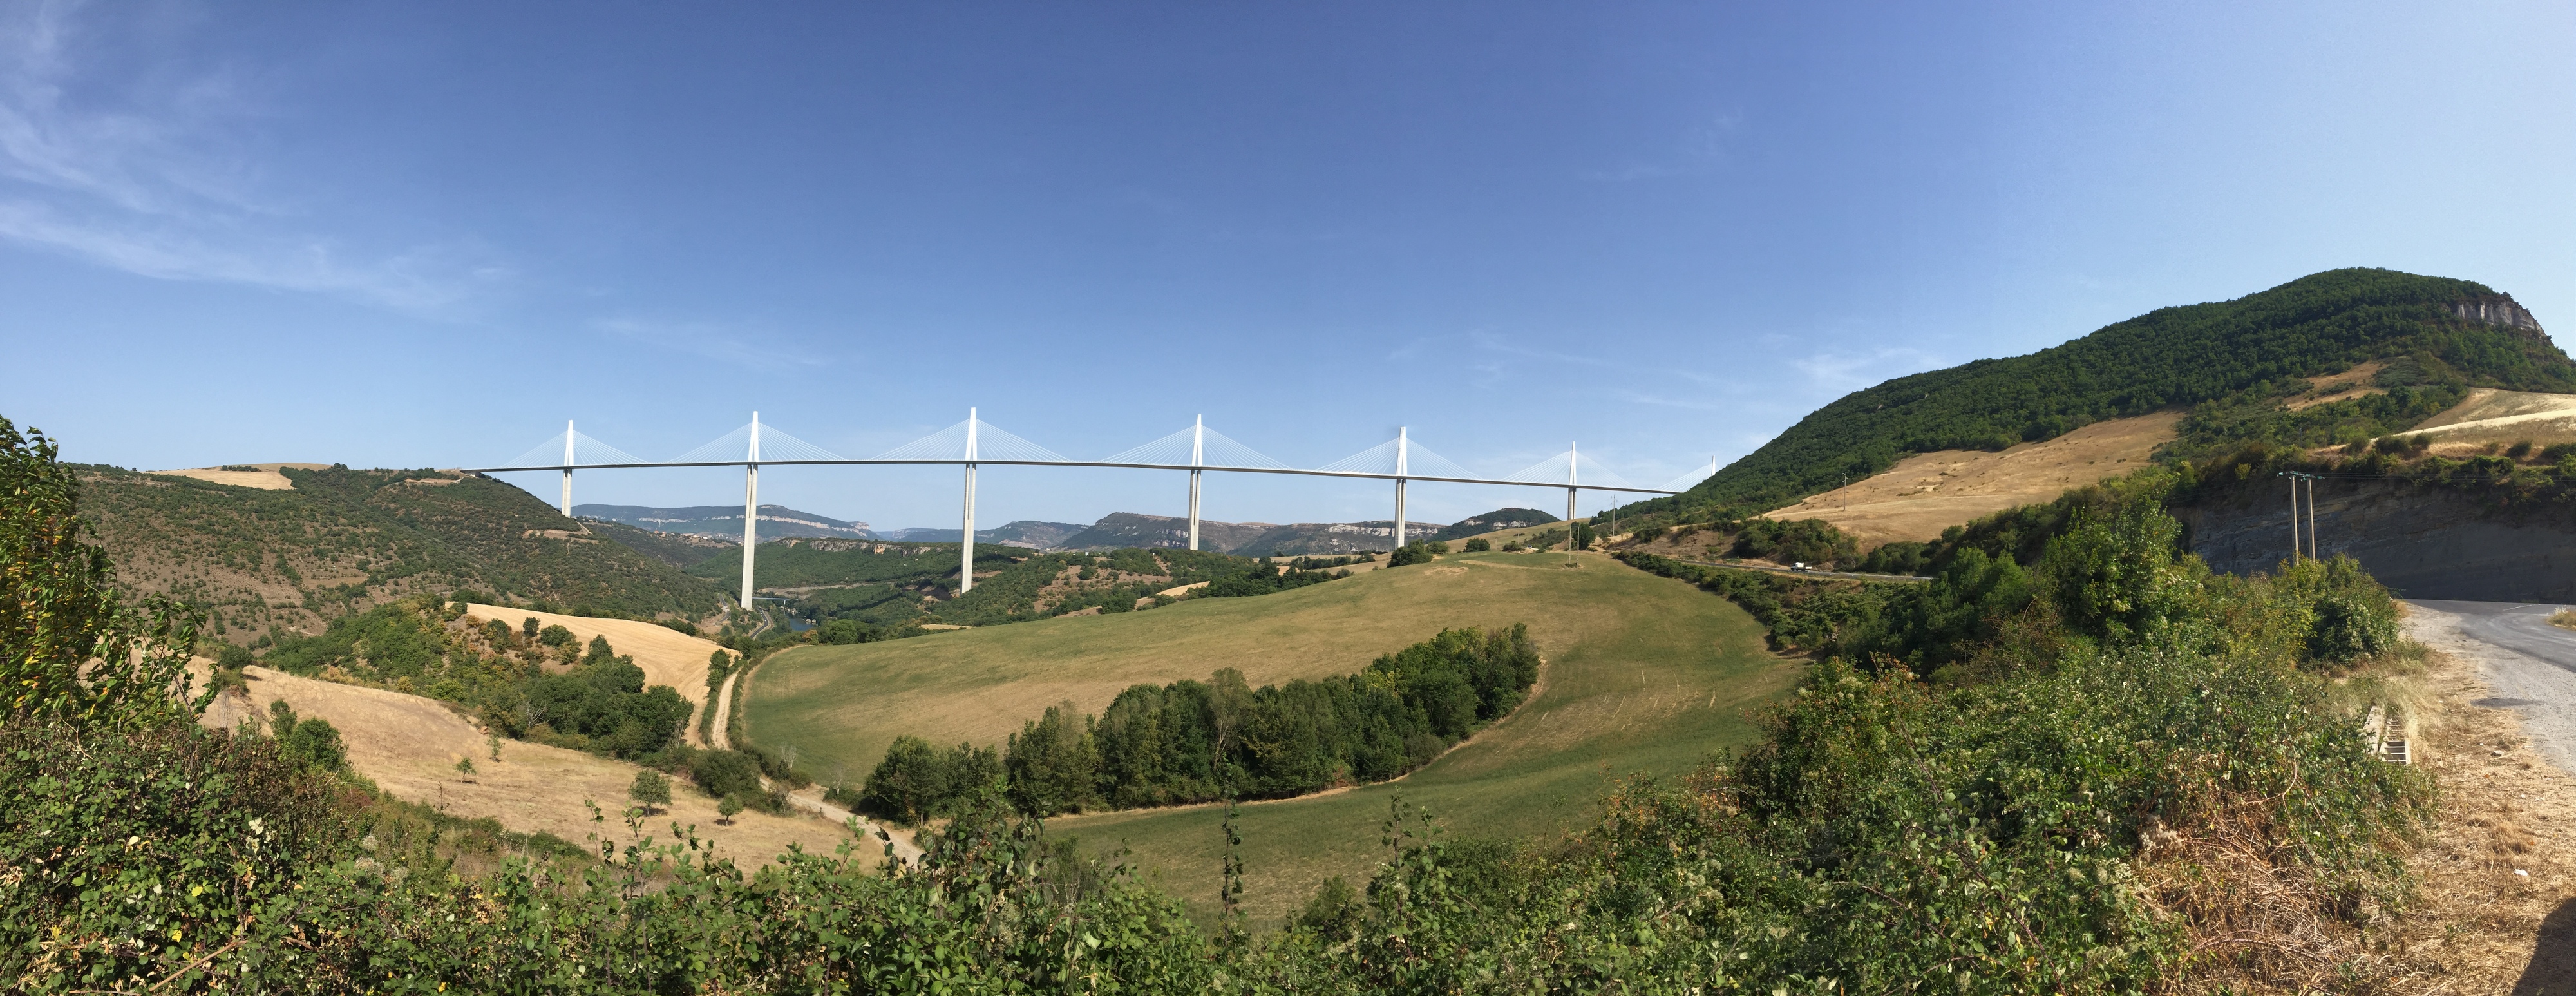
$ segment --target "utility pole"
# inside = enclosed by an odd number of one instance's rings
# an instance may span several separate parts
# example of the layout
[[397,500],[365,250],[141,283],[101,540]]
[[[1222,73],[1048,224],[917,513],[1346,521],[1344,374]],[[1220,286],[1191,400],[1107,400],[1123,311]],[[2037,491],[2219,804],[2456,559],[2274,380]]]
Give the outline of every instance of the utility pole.
[[978,434],[977,410],[971,406],[967,427],[964,472],[964,507],[961,540],[962,561],[959,594],[971,592],[974,554],[976,465]]
[[2312,559],[2322,560],[2321,549],[2317,540],[2317,517],[2314,502],[2314,487],[2316,479],[2315,475],[2307,475],[2306,482],[2308,498],[2307,519],[2309,534],[2309,552]]
[[568,518],[572,517],[572,496],[573,472],[571,468],[575,461],[575,441],[574,422],[568,419],[565,440],[564,469],[562,473],[562,487],[561,510],[563,515]]
[[1408,443],[1406,427],[1400,427],[1395,472],[1396,476],[1394,520],[1394,546],[1399,549],[1404,547],[1406,524],[1405,493]]
[[1189,479],[1187,549],[1197,551],[1200,543],[1201,480],[1203,461],[1204,418],[1202,413],[1194,422]]
[[743,561],[740,588],[740,607],[748,612],[754,608],[755,555],[757,542],[757,475],[759,459],[759,428],[758,413],[754,411],[751,422],[746,466],[746,512],[743,539]]
[[[2296,471],[2285,471],[2278,475],[2290,479],[2291,487],[2290,520],[2293,544],[2291,561],[2294,566],[2301,560],[2302,554],[2311,559],[2322,559],[2317,536],[2317,527],[2314,503],[2314,484],[2319,475]],[[2306,531],[2303,538],[2301,531],[2301,492],[2304,481],[2306,498]]]

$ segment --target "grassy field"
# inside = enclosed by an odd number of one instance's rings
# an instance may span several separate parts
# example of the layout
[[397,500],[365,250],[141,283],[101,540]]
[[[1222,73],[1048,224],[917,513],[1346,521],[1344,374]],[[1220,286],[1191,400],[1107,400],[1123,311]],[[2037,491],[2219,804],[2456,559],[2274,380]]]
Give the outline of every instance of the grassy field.
[[[800,648],[779,655],[755,673],[744,714],[752,737],[771,748],[795,744],[803,766],[823,777],[862,778],[896,734],[993,744],[1062,698],[1095,712],[1129,684],[1202,677],[1219,667],[1238,667],[1254,685],[1358,671],[1373,657],[1428,637],[1443,627],[1529,624],[1547,660],[1537,694],[1513,716],[1398,783],[1244,807],[1249,909],[1263,921],[1285,916],[1327,875],[1361,876],[1383,854],[1379,829],[1392,793],[1429,808],[1457,833],[1514,838],[1545,836],[1585,823],[1613,776],[1680,773],[1713,749],[1749,739],[1748,708],[1788,687],[1796,669],[1764,651],[1761,627],[1732,605],[1680,582],[1656,578],[1596,555],[1472,553],[1264,597],[1191,601],[1144,612],[1047,620],[868,645]],[[1199,807],[1060,818],[1050,825],[1101,851],[1126,845],[1152,878],[1197,903],[1213,904],[1218,882],[1218,810]]]

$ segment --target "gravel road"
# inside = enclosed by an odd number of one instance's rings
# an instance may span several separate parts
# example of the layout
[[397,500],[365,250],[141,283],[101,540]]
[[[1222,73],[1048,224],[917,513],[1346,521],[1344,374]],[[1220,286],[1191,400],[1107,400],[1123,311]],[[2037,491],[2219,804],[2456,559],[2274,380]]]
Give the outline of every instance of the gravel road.
[[2537,752],[2561,770],[2576,774],[2576,632],[2548,624],[2547,616],[2567,606],[2527,603],[2414,600],[2407,603],[2417,609],[2408,622],[2409,634],[2430,646],[2475,660],[2491,697],[2474,701],[2475,706],[2512,709],[2521,717],[2522,729]]

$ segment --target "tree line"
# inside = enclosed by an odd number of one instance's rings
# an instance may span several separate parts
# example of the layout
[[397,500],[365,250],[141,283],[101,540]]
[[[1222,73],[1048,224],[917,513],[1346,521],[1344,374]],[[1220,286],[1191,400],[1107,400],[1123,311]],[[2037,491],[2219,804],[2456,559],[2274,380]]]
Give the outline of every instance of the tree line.
[[965,743],[943,749],[915,736],[898,737],[852,799],[867,813],[912,822],[949,815],[987,791],[996,791],[1033,815],[1203,802],[1224,798],[1279,798],[1344,784],[1378,782],[1411,771],[1517,706],[1535,680],[1541,658],[1523,623],[1488,633],[1473,628],[1444,630],[1433,638],[1378,658],[1358,674],[1251,688],[1236,669],[1220,669],[1208,680],[1130,686],[1097,715],[1064,702],[1027,721],[998,751]]

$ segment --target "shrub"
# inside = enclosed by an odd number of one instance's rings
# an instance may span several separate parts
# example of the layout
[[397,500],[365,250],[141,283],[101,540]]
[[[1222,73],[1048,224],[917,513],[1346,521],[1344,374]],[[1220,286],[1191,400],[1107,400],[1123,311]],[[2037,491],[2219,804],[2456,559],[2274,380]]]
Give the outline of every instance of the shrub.
[[659,772],[648,769],[639,772],[628,790],[628,797],[649,812],[658,807],[667,807],[671,801],[669,780]]
[[721,798],[741,793],[758,793],[762,788],[760,768],[756,760],[748,754],[727,750],[696,751],[690,759],[688,773],[692,781],[709,796]]
[[1387,561],[1387,567],[1393,568],[1431,562],[1435,557],[1427,543],[1413,542],[1392,551]]
[[1464,541],[1464,552],[1486,552],[1492,550],[1492,546],[1489,540],[1482,538],[1473,538]]
[[832,645],[845,645],[879,641],[885,637],[883,629],[855,619],[835,619],[824,622],[816,631],[817,642]]
[[321,718],[299,719],[294,709],[282,699],[270,702],[270,736],[278,743],[283,756],[306,767],[329,772],[345,771],[346,767],[345,749],[340,735],[333,725]]

